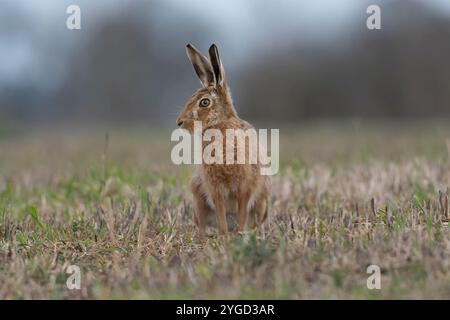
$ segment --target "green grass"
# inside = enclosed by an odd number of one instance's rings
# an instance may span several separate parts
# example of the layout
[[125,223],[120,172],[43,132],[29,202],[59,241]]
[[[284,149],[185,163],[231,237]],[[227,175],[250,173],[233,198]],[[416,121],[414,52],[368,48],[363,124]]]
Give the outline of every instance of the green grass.
[[[189,166],[175,167],[170,162],[170,136],[167,131],[111,131],[107,147],[103,132],[92,130],[81,132],[41,132],[15,136],[4,133],[0,140],[0,299],[83,298],[105,299],[132,298],[140,299],[223,298],[253,299],[262,298],[340,298],[372,299],[393,298],[450,298],[450,231],[446,214],[441,204],[450,180],[450,165],[447,147],[450,131],[445,126],[359,127],[307,126],[281,130],[281,172],[274,177],[268,221],[259,232],[252,231],[244,236],[231,235],[228,241],[217,238],[215,228],[210,228],[205,242],[197,238],[188,186],[192,170]],[[368,290],[366,268],[372,264],[380,265],[382,290]],[[81,290],[69,290],[66,285],[68,265],[78,265],[81,269]],[[439,190],[444,192],[440,199]]]

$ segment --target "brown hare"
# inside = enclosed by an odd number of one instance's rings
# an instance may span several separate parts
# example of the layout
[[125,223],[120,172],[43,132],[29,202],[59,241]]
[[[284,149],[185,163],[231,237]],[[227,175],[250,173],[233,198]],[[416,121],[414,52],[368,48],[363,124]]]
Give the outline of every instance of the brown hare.
[[[267,217],[268,209],[269,181],[267,176],[261,175],[259,159],[251,164],[248,158],[249,147],[245,146],[246,161],[241,164],[236,163],[210,164],[202,162],[191,182],[191,190],[193,194],[195,217],[195,221],[199,229],[199,236],[204,238],[206,225],[209,218],[215,211],[218,230],[221,235],[228,235],[227,213],[235,214],[237,231],[244,232],[251,220],[252,227],[258,227]],[[209,49],[209,59],[204,56],[189,43],[186,47],[188,56],[203,87],[195,92],[180,113],[177,119],[177,124],[192,134],[194,130],[194,121],[200,121],[202,125],[202,134],[208,129],[215,129],[220,131],[225,138],[227,129],[253,129],[252,125],[238,117],[233,103],[217,48],[213,43]],[[224,146],[231,142],[225,141]],[[235,144],[235,139],[230,143]],[[234,156],[235,160],[237,156],[235,152]]]

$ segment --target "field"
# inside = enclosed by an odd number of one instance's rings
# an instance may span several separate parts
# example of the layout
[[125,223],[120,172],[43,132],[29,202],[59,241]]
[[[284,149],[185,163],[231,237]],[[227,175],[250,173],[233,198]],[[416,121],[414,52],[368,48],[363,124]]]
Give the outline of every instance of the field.
[[[331,299],[450,298],[450,232],[447,188],[450,184],[450,126],[437,122],[377,125],[373,123],[347,122],[338,124],[308,124],[280,129],[281,166],[279,174],[273,177],[269,218],[261,232],[250,232],[244,236],[232,235],[227,242],[217,238],[213,228],[203,243],[196,236],[188,185],[193,167],[175,166],[170,162],[170,130],[149,128],[129,129],[44,129],[28,132],[0,130],[0,299],[58,299],[65,298],[88,299],[131,299],[226,298],[249,299],[267,298],[298,299],[320,298]],[[369,290],[366,285],[368,266],[373,264],[381,267],[381,290]],[[68,265],[80,266],[81,290],[69,290],[66,285]]]

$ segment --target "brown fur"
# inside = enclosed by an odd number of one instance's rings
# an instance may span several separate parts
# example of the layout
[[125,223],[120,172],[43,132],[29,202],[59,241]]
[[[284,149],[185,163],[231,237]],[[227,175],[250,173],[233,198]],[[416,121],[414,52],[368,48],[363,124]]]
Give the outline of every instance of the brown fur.
[[[237,232],[245,231],[249,216],[253,221],[252,228],[261,225],[267,217],[268,207],[269,185],[268,177],[260,175],[260,165],[247,163],[249,150],[246,146],[246,164],[202,164],[190,183],[194,199],[195,221],[199,228],[199,233],[202,238],[205,234],[205,228],[209,217],[215,210],[218,229],[221,235],[226,235],[228,231],[228,226],[226,217],[227,211],[235,211],[237,224]],[[192,46],[188,44],[187,53],[204,87],[196,91],[187,103],[178,117],[177,122],[183,128],[193,133],[194,127],[194,121],[202,121],[203,131],[210,129],[217,129],[221,131],[224,138],[226,129],[244,129],[254,128],[249,123],[239,118],[234,107],[216,47],[212,45],[209,51],[211,61],[203,56]],[[208,107],[200,107],[198,102],[207,97],[211,102]],[[237,148],[235,143],[235,158],[237,158]],[[226,144],[224,140],[224,156]],[[215,74],[211,80],[211,73]]]

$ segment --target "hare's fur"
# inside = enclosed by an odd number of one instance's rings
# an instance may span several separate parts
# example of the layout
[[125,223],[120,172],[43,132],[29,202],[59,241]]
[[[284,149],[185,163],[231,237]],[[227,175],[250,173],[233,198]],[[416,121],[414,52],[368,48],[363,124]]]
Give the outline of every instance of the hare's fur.
[[[227,212],[235,214],[237,231],[242,233],[250,223],[253,228],[262,224],[267,217],[268,209],[269,185],[268,177],[261,175],[259,161],[255,164],[248,163],[248,148],[245,148],[246,155],[244,164],[201,164],[191,182],[191,188],[193,195],[195,215],[195,221],[199,229],[199,233],[202,238],[205,234],[205,229],[210,216],[215,212],[219,234],[226,235],[228,231]],[[221,131],[223,137],[226,137],[226,129],[252,129],[252,125],[238,117],[234,107],[225,77],[224,69],[220,60],[216,46],[212,45],[209,50],[209,60],[191,45],[187,45],[187,53],[201,82],[203,87],[194,93],[181,112],[176,123],[193,134],[194,121],[201,121],[203,133],[208,129],[217,129]],[[205,99],[209,100],[210,104],[206,107],[200,105],[200,101]],[[234,153],[236,157],[237,147]]]

